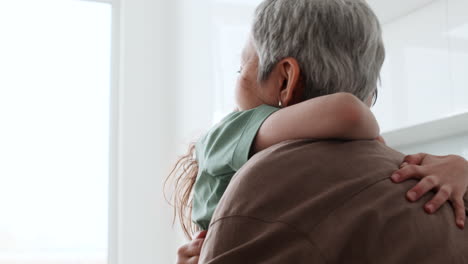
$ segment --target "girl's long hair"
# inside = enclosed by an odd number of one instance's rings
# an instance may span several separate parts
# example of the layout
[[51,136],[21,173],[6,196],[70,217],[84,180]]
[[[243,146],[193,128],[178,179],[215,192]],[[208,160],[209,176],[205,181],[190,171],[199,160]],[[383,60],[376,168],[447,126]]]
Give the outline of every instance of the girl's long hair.
[[170,200],[173,207],[173,225],[177,217],[187,238],[191,240],[196,231],[200,231],[199,227],[191,221],[192,205],[193,201],[192,196],[192,190],[194,186],[198,172],[198,163],[195,156],[195,144],[191,143],[187,152],[185,155],[181,156],[174,166],[167,178],[164,185],[166,189],[168,183],[172,183],[173,191]]

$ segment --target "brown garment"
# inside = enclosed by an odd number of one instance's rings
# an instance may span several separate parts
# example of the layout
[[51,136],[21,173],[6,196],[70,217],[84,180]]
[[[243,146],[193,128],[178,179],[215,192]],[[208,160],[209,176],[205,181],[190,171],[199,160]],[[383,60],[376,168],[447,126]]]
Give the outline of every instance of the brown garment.
[[405,193],[418,182],[412,179],[396,185],[389,178],[402,161],[403,155],[375,141],[327,141],[315,142],[302,140],[286,142],[272,147],[256,155],[235,175],[214,214],[202,251],[200,263],[243,263],[266,263],[270,264],[283,263],[357,263],[361,264],[370,263],[468,263],[468,228],[462,231],[455,225],[453,208],[448,204],[443,205],[436,214],[430,215],[424,212],[423,206],[434,194],[426,194],[417,202],[411,203],[406,200]]

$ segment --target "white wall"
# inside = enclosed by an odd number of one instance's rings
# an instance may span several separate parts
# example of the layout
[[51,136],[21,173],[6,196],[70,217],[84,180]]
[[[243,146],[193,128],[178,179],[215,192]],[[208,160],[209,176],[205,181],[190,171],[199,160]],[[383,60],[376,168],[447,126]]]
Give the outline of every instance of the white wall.
[[175,155],[174,140],[176,104],[175,102],[178,78],[176,67],[177,43],[176,29],[177,23],[175,2],[159,0],[123,0],[120,4],[120,68],[118,112],[119,116],[117,141],[119,146],[117,150],[117,179],[115,183],[117,204],[116,212],[117,218],[110,232],[116,232],[116,244],[111,243],[110,255],[113,263],[124,264],[140,264],[173,263],[177,238],[171,230],[171,211],[162,196],[162,182],[167,174],[170,162]]
[[119,87],[116,110],[118,117],[116,123],[119,132],[116,136],[117,154],[115,158],[116,168],[116,179],[113,184],[116,190],[114,198],[117,208],[110,210],[116,217],[111,225],[110,244],[110,263],[117,264],[174,263],[177,249],[184,240],[177,222],[172,229],[172,209],[162,196],[163,183],[178,155],[184,153],[189,142],[196,140],[201,133],[211,125],[213,114],[213,60],[211,42],[211,7],[209,1],[179,0],[175,1],[153,0],[121,0],[118,9],[120,13],[119,26],[120,36],[116,44],[120,45],[118,78],[114,83]]
[[212,7],[209,1],[177,0],[178,23],[177,32],[178,37],[177,46],[177,63],[176,74],[178,75],[173,78],[177,80],[177,128],[175,131],[177,140],[176,144],[178,152],[181,153],[186,150],[188,143],[197,139],[205,129],[211,125],[212,115],[214,108],[213,94],[214,92],[213,56],[212,33]]

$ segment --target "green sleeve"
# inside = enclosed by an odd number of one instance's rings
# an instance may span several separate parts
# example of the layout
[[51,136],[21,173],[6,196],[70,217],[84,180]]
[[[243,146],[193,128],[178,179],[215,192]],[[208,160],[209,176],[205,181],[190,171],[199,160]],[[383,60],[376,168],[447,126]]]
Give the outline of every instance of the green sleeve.
[[252,144],[258,130],[267,117],[279,109],[266,105],[262,105],[250,110],[231,113],[205,135],[197,144],[197,158],[201,166],[200,169],[205,171],[212,176],[222,176],[237,171],[241,166],[247,162]]
[[266,105],[263,105],[256,108],[250,113],[250,117],[237,141],[237,145],[233,153],[231,165],[234,170],[237,171],[248,161],[249,157],[250,150],[257,133],[259,129],[265,120],[273,113],[279,109],[277,108]]
[[259,128],[267,117],[278,109],[270,106],[263,105],[251,110],[232,113],[226,117],[199,140],[196,145],[196,152],[199,168],[197,179],[194,186],[192,220],[202,228],[207,230],[215,209],[226,189],[232,177],[248,160],[251,146]]

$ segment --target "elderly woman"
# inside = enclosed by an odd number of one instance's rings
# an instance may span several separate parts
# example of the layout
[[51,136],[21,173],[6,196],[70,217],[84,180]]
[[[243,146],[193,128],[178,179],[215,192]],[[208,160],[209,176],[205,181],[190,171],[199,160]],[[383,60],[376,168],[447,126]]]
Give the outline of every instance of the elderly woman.
[[[350,93],[370,105],[384,58],[384,52],[379,24],[375,15],[364,1],[354,0],[266,0],[259,5],[256,12],[252,29],[252,37],[244,48],[242,69],[238,81],[238,89],[251,93],[253,98],[282,98],[280,94],[283,83],[276,80],[287,80],[291,96],[281,103],[287,108],[304,100],[341,92]],[[460,228],[464,228],[465,214],[463,198],[468,186],[468,162],[461,157],[451,155],[442,157],[425,154],[406,156],[403,167],[392,175],[393,182],[400,182],[410,178],[422,179],[416,186],[407,192],[407,198],[411,201],[416,201],[431,189],[437,189],[438,193],[424,206],[427,213],[434,213],[445,201],[450,200],[454,208],[457,224]],[[178,263],[197,263],[206,231],[197,235],[194,240],[180,248],[178,252]],[[285,65],[293,73],[299,73],[304,85],[294,85],[294,75],[274,70]],[[266,100],[261,103],[277,106],[276,102]]]

